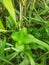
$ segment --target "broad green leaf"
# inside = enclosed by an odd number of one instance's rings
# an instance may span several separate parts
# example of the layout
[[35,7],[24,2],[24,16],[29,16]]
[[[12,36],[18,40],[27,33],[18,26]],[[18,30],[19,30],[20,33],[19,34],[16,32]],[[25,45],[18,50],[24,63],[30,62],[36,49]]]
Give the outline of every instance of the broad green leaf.
[[2,0],[3,4],[8,11],[15,22],[16,25],[16,18],[14,8],[12,2],[12,0]]
[[36,39],[35,40],[34,42],[42,46],[48,50],[49,50],[49,45],[46,43],[40,40]]
[[19,43],[20,44],[26,43],[25,42],[26,37],[27,39],[27,32],[26,28],[21,28],[23,29],[17,32],[13,32],[12,35],[13,40]]
[[26,44],[30,42],[30,43],[33,42],[38,44],[42,46],[48,50],[49,50],[49,45],[46,43],[42,41],[37,39],[32,35],[29,34],[27,39],[25,40]]
[[24,45],[19,45],[17,42],[15,46],[17,51],[18,52],[24,51]]
[[37,50],[35,49],[40,49],[45,51],[46,49],[42,46],[38,44],[36,44],[34,43],[30,45],[31,48]]
[[18,38],[20,34],[18,33],[20,32],[13,32],[12,34],[12,38],[14,41],[18,41],[19,39]]

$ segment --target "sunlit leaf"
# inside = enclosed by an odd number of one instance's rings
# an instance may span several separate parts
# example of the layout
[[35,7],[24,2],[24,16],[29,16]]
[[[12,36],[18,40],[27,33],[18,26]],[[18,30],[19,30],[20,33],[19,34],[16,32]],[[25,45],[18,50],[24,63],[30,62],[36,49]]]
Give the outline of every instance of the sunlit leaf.
[[16,20],[14,8],[12,2],[12,0],[2,0],[3,4],[8,11],[15,22],[16,24]]

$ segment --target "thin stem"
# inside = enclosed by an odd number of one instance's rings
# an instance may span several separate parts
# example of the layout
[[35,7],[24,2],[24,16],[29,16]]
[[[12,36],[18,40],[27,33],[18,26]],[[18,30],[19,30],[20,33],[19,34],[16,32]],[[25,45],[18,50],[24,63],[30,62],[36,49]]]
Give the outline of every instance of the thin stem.
[[22,20],[23,12],[23,7],[20,2],[20,20]]
[[4,30],[0,29],[0,32],[13,32],[15,30]]
[[19,30],[21,30],[21,25],[23,14],[23,7],[20,1],[20,19],[19,26]]

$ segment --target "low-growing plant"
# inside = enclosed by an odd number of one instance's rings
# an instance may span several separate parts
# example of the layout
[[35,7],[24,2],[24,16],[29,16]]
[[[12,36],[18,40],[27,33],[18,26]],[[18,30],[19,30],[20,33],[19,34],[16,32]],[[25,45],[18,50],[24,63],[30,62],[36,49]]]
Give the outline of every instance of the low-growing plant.
[[48,63],[49,59],[49,0],[0,0],[0,65],[49,65]]

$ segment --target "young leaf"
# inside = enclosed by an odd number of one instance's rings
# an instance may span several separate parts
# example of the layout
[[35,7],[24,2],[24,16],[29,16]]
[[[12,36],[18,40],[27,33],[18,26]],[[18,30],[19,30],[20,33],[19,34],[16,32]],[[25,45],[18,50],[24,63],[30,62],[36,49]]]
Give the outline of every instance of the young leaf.
[[24,51],[24,45],[19,45],[17,42],[15,46],[17,51],[18,52]]

